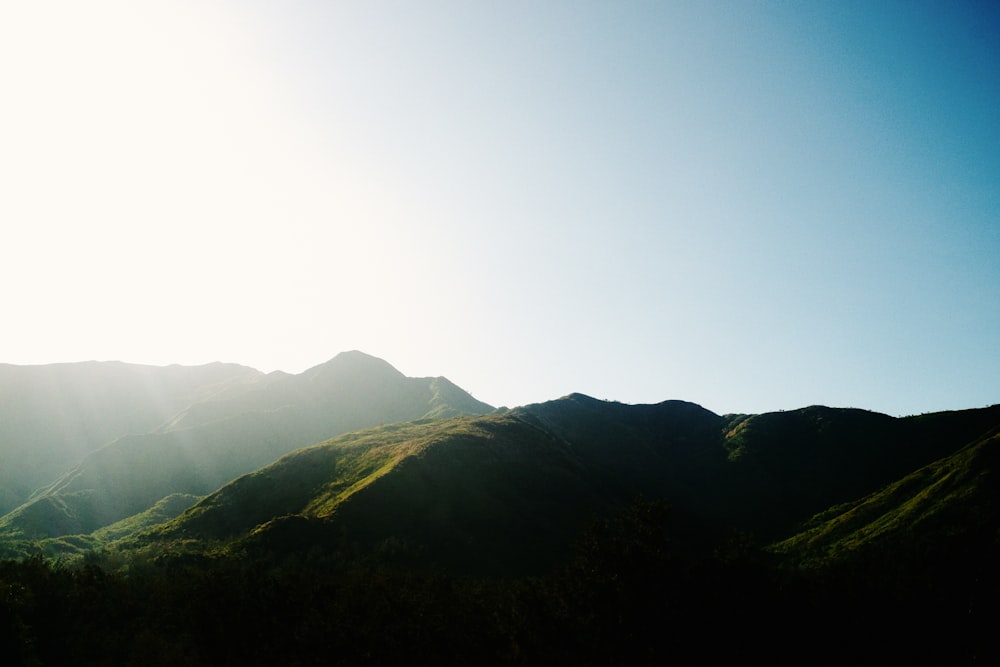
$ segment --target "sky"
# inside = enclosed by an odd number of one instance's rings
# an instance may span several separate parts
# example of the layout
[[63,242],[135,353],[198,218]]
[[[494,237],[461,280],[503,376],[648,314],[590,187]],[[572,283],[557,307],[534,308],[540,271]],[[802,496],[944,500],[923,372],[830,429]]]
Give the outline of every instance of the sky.
[[161,365],[224,361],[296,373],[354,348],[384,359],[409,376],[445,376],[492,406],[520,406],[577,392],[633,404],[688,399],[718,413],[768,411],[823,404],[905,415],[1000,404],[1000,5],[994,2],[460,1],[128,1],[0,2],[0,363],[37,364],[97,359]]

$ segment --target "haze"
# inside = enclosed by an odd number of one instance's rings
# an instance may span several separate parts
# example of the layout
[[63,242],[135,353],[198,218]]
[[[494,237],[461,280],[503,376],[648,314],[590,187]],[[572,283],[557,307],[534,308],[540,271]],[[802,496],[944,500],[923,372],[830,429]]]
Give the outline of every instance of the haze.
[[0,9],[0,219],[3,223],[1,362],[24,364],[103,359],[155,364],[229,361],[295,373],[351,348],[382,357],[410,376],[443,375],[492,405],[521,405],[577,391],[632,403],[684,398],[718,412],[759,412],[819,403],[903,414],[989,405],[1000,401],[1000,11],[995,3],[491,2],[7,2]]

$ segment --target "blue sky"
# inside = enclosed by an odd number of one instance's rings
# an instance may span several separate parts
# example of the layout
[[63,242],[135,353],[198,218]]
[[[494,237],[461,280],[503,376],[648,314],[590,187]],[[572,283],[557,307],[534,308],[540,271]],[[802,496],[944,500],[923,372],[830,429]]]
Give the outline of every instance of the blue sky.
[[520,405],[577,391],[629,403],[689,399],[717,412],[761,412],[818,403],[902,414],[990,405],[1000,400],[1000,10],[995,3],[951,2],[100,2],[41,9],[21,2],[0,10],[0,78],[12,102],[0,110],[3,248],[0,361],[21,364],[108,358],[155,364],[229,361],[295,373],[351,348],[382,357],[408,375],[444,375],[493,405]]

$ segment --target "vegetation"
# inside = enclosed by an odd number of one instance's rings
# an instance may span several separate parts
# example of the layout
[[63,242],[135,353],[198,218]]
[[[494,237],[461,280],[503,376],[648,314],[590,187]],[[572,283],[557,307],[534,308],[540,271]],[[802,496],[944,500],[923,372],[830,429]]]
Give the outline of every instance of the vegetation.
[[[985,577],[977,578],[949,560],[920,559],[922,577],[901,582],[886,579],[868,562],[832,562],[822,569],[788,570],[739,535],[711,554],[694,559],[676,549],[668,505],[638,499],[613,518],[596,518],[581,535],[570,560],[540,576],[488,577],[400,570],[372,560],[345,561],[331,553],[305,561],[273,561],[237,556],[202,558],[169,554],[133,563],[127,572],[96,561],[70,568],[56,566],[39,557],[0,563],[0,647],[8,664],[358,665],[416,661],[431,664],[652,664],[672,660],[706,662],[765,659],[772,664],[876,663],[939,660],[948,664],[986,663],[997,657],[988,623],[997,609],[998,582],[992,566],[998,553],[996,544],[964,564]],[[964,585],[974,585],[971,596],[954,595]]]
[[[143,514],[168,497],[207,495],[229,481],[257,469],[287,453],[341,433],[392,422],[490,412],[490,408],[442,378],[407,378],[383,361],[355,352],[340,354],[332,360],[294,377],[285,374],[257,375],[252,382],[224,383],[184,409],[170,403],[177,414],[129,435],[124,435],[84,456],[82,462],[30,496],[24,504],[0,518],[0,538],[6,546],[0,552],[31,554],[30,544],[72,535],[89,535],[99,543],[113,538],[116,531],[104,530],[111,525],[139,527],[144,521],[120,522]],[[126,412],[130,403],[121,403]]]
[[[867,411],[816,406],[765,415],[718,415],[685,401],[630,406],[575,394],[547,403],[491,412],[442,378],[414,382],[378,360],[353,353],[299,376],[278,375],[251,390],[235,384],[179,413],[155,432],[119,438],[0,520],[0,639],[5,664],[382,664],[404,660],[450,664],[637,664],[763,660],[773,664],[940,662],[958,664],[997,661],[989,624],[998,610],[1000,538],[1000,406],[896,419]],[[391,420],[300,448],[289,445],[332,426],[379,416]]]

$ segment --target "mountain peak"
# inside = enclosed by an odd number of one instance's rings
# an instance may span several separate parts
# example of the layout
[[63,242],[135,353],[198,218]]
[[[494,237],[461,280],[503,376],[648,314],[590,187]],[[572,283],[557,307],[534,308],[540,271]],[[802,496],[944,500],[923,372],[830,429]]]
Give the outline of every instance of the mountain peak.
[[328,376],[332,374],[341,377],[351,377],[380,375],[400,377],[404,377],[402,373],[386,361],[357,350],[352,350],[339,353],[328,361],[307,370],[302,374],[308,376]]

